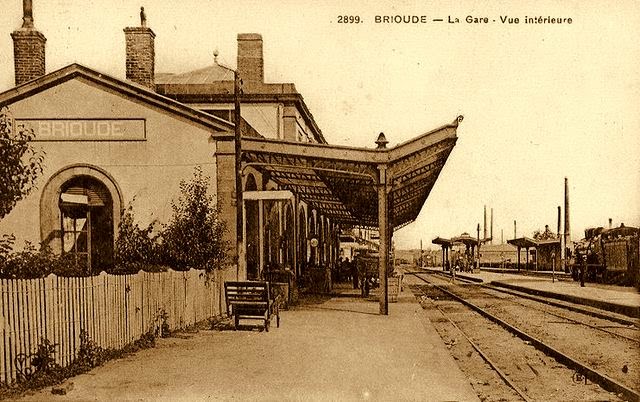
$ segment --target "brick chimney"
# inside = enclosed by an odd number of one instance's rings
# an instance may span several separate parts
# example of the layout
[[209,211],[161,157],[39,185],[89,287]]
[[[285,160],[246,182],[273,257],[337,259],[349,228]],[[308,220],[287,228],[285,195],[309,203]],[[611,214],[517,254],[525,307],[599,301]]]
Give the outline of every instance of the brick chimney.
[[262,35],[254,33],[237,34],[237,68],[239,75],[242,80],[245,87],[259,86],[264,83],[263,45]]
[[16,86],[36,78],[43,76],[45,73],[45,47],[46,39],[44,35],[35,29],[33,21],[32,4],[32,0],[23,0],[23,22],[22,27],[11,34],[14,44],[14,52],[15,82]]
[[144,11],[144,7],[141,7],[140,16],[141,22],[141,26],[137,27],[128,27],[124,29],[126,42],[126,79],[130,80],[147,87],[155,91],[154,70],[155,72],[155,56],[154,43],[155,35],[153,31],[146,26],[146,16]]

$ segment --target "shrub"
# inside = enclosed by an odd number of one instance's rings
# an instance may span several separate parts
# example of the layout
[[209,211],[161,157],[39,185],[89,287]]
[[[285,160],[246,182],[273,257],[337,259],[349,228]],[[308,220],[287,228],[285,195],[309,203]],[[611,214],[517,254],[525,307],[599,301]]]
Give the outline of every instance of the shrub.
[[[181,194],[177,201],[172,202],[173,213],[171,219],[158,234],[154,235],[156,222],[142,228],[135,222],[133,206],[129,205],[122,217],[114,249],[115,265],[106,268],[109,274],[134,274],[142,270],[149,272],[157,272],[166,271],[168,267],[179,270],[200,269],[210,272],[219,267],[224,263],[229,245],[224,239],[225,225],[219,218],[218,210],[214,204],[214,197],[207,193],[207,184],[210,178],[204,175],[200,167],[196,167],[191,181],[182,180],[180,184]],[[67,276],[80,277],[89,275],[86,260],[82,258],[77,259],[73,254],[56,255],[47,245],[38,249],[28,241],[22,251],[13,251],[15,240],[14,235],[5,235],[0,238],[0,277],[11,279],[27,279],[44,277],[52,273],[58,276]]]
[[158,236],[153,234],[155,227],[155,222],[153,222],[143,229],[135,222],[132,203],[128,207],[124,212],[119,227],[114,251],[115,265],[107,272],[117,274],[135,273],[141,270],[157,272],[166,270],[166,267],[159,266],[158,249]]
[[207,193],[207,184],[210,178],[204,175],[201,167],[196,167],[191,181],[182,180],[180,184],[181,194],[177,202],[172,202],[173,215],[161,234],[162,243],[160,249],[163,262],[168,265],[178,269],[203,269],[210,272],[221,266],[225,259],[229,245],[223,238],[226,227],[223,221],[219,220],[219,212],[214,203],[214,197]]
[[53,253],[49,247],[42,247],[39,251],[32,243],[26,242],[22,251],[12,251],[8,248],[5,253],[0,255],[0,277],[10,279],[29,279],[45,277],[52,273],[58,276],[67,276],[80,277],[88,275],[86,260],[82,259],[76,260],[74,255],[69,254],[63,255],[57,255]]

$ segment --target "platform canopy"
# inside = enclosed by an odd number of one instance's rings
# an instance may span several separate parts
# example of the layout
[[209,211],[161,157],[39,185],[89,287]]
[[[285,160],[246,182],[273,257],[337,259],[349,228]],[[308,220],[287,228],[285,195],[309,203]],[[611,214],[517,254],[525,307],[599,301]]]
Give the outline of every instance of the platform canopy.
[[466,246],[474,246],[478,245],[479,242],[477,238],[471,236],[467,233],[463,233],[459,236],[453,237],[451,240],[456,243],[461,243],[465,245]]
[[436,238],[432,240],[432,244],[440,245],[441,246],[446,247],[450,247],[454,245],[456,243],[450,239],[443,238],[439,237],[436,237]]
[[530,248],[537,247],[538,243],[533,239],[526,237],[520,237],[522,238],[510,239],[512,240],[507,240],[507,243],[517,247],[520,248]]
[[251,165],[277,183],[281,189],[289,190],[313,208],[321,212],[335,223],[372,228],[379,228],[379,190],[382,185],[387,195],[389,225],[396,229],[414,221],[417,217],[457,140],[456,131],[462,115],[452,122],[392,148],[361,148],[310,143],[300,143],[258,138],[242,138],[242,159],[243,169]]

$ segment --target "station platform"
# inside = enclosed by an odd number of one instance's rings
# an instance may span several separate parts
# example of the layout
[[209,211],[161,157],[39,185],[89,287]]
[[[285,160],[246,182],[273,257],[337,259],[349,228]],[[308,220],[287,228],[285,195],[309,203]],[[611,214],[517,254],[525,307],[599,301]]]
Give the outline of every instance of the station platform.
[[[480,282],[487,283],[523,292],[598,308],[634,318],[640,318],[640,294],[636,288],[586,282],[584,287],[564,274],[558,275],[554,281],[549,272],[542,275],[530,275],[496,272],[496,270],[486,271],[481,269],[480,272],[468,273],[457,272],[457,277],[466,278]],[[435,272],[443,272],[442,267],[429,267],[423,269]]]
[[291,310],[281,311],[280,328],[273,322],[269,332],[221,330],[203,330],[188,335],[188,339],[176,338],[160,339],[156,348],[141,351],[127,358],[110,362],[85,374],[72,378],[73,387],[64,397],[52,395],[49,388],[30,396],[24,400],[210,400],[336,401],[386,400],[457,401],[477,401],[478,397],[409,289],[405,287],[395,303],[389,303],[389,316],[378,315],[379,305],[373,293],[367,300],[346,285],[336,285],[331,295],[304,296]]

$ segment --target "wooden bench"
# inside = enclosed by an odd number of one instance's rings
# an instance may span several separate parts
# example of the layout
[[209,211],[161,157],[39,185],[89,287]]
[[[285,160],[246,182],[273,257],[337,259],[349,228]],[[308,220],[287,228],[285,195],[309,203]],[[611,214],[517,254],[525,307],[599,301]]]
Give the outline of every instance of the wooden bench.
[[269,326],[272,315],[276,316],[277,327],[279,327],[279,314],[280,296],[273,297],[270,290],[269,282],[259,281],[228,281],[224,282],[227,311],[228,314],[233,316],[234,322],[234,329],[238,328],[240,319],[262,320],[262,325],[266,332],[269,330]]

